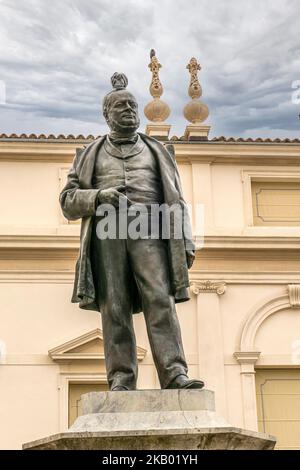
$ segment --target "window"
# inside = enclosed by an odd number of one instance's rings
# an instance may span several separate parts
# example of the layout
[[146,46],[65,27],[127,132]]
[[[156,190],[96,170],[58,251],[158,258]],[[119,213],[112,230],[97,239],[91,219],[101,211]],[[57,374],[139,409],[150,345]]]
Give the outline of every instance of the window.
[[82,412],[81,407],[81,395],[87,393],[96,391],[96,392],[109,390],[108,384],[95,383],[77,383],[79,384],[73,383],[69,383],[69,408],[68,412],[69,418],[69,428],[73,424],[77,417],[81,416]]
[[300,226],[300,182],[264,181],[251,181],[253,215],[253,224],[257,226]]
[[300,450],[300,369],[287,369],[283,370],[273,369],[260,369],[256,371],[256,391],[257,401],[258,423],[259,431],[274,435],[277,439],[276,449]]

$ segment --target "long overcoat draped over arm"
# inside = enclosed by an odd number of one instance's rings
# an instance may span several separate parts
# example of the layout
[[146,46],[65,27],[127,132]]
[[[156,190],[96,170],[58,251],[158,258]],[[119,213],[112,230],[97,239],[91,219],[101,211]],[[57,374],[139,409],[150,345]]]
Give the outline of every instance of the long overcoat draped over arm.
[[[96,157],[105,139],[105,135],[90,144],[84,149],[76,152],[72,167],[69,172],[67,182],[60,195],[60,202],[63,214],[69,220],[82,219],[80,238],[80,251],[76,265],[73,295],[71,301],[79,303],[80,308],[99,311],[99,307],[97,303],[97,294],[96,290],[100,280],[94,280],[90,252],[90,245],[93,221],[97,206],[97,197],[100,189],[92,189],[92,179]],[[165,203],[170,206],[177,203],[182,207],[184,216],[182,220],[183,228],[183,237],[177,239],[172,237],[168,240],[169,252],[169,262],[171,281],[175,302],[182,302],[189,299],[187,288],[189,284],[188,271],[186,257],[186,250],[194,249],[191,233],[191,227],[186,204],[183,197],[178,170],[175,160],[166,148],[157,140],[140,133],[141,137],[152,151],[157,161],[160,173]],[[141,312],[141,298],[136,298],[133,303],[134,313]],[[174,232],[171,219],[170,233]]]

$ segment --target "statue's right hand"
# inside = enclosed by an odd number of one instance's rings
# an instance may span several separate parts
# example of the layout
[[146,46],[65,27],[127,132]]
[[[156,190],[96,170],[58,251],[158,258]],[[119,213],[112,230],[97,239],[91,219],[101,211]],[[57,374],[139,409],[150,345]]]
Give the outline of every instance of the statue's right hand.
[[129,199],[121,192],[127,188],[123,185],[115,188],[110,188],[103,190],[100,191],[98,195],[98,200],[99,204],[110,204],[114,206],[114,207],[118,207],[119,205],[119,198],[123,198],[127,199],[127,203],[130,203]]

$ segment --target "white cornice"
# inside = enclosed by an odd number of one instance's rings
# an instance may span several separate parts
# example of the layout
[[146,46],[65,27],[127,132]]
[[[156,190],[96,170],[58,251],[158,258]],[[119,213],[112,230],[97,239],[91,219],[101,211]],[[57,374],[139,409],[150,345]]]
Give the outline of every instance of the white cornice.
[[222,164],[226,163],[233,164],[241,164],[246,165],[250,164],[261,165],[299,165],[300,161],[300,144],[292,145],[274,144],[270,145],[260,144],[253,144],[249,145],[224,143],[213,143],[211,142],[207,144],[203,143],[196,145],[187,144],[174,145],[175,148],[176,160],[180,162],[199,163],[207,163]]
[[98,339],[103,340],[103,336],[102,331],[98,328],[94,329],[74,338],[72,338],[55,347],[50,349],[49,352],[50,357],[53,357],[53,355],[59,355],[67,353],[71,350],[77,347],[84,345],[93,340]]
[[270,249],[274,250],[291,249],[300,249],[300,236],[242,236],[244,235],[239,236],[231,235],[233,236],[219,235],[210,235],[204,237],[204,246],[200,239],[198,243],[196,237],[196,246],[199,250],[206,249],[218,249],[222,250],[231,249],[235,250],[240,249]]
[[58,162],[71,163],[74,157],[77,148],[83,147],[83,143],[75,142],[70,143],[56,142],[28,142],[24,141],[20,142],[16,141],[8,142],[10,141],[2,141],[0,144],[0,161],[7,161],[28,162],[32,161],[49,162]]
[[[225,250],[250,249],[270,249],[274,250],[293,249],[300,249],[300,236],[294,236],[263,236],[209,235],[204,237],[204,245],[197,241],[196,236],[196,245],[198,250],[215,249]],[[35,235],[31,234],[17,235],[0,235],[0,249],[3,248],[7,249],[11,248],[16,249],[57,249],[78,250],[80,246],[80,240],[79,235],[72,233],[65,235],[59,235],[55,234],[47,235]]]
[[[192,283],[205,282],[210,279],[213,283],[219,281],[220,277],[227,284],[273,284],[280,285],[290,283],[300,283],[300,271],[296,272],[285,271],[279,273],[275,271],[261,272],[252,271],[242,272],[237,272],[233,269],[231,270],[214,272],[206,270],[196,270],[192,269],[189,274],[190,279]],[[56,284],[73,284],[75,274],[74,270],[63,270],[59,269],[45,270],[31,269],[33,270],[9,269],[4,270],[0,270],[0,283],[11,283]]]
[[[34,269],[30,270],[10,269],[0,270],[0,283],[4,284],[7,283],[15,283],[19,284],[23,283],[42,284],[73,284],[75,274],[74,270],[60,270],[56,269],[50,270],[42,270]],[[74,266],[75,269],[75,263]]]
[[[49,350],[48,354],[53,361],[59,362],[83,360],[104,360],[105,358],[104,353],[93,353],[84,352],[76,353],[71,351],[80,346],[88,345],[88,343],[97,339],[103,342],[103,336],[102,331],[98,328],[94,329],[77,337],[71,339]],[[147,350],[138,346],[137,347],[137,357],[139,361],[145,358]]]
[[[172,142],[175,148],[175,153],[177,161],[192,163],[192,162],[221,164],[223,163],[238,164],[273,165],[299,165],[300,151],[300,144],[281,143],[279,144],[252,143],[247,145],[244,143],[215,142],[203,143],[178,143]],[[74,157],[76,148],[81,148],[86,142],[80,141],[76,142],[50,141],[32,141],[4,140],[0,142],[0,161],[13,161],[28,162],[32,161],[49,162],[58,162],[71,163]]]
[[65,249],[78,250],[80,246],[80,240],[79,235],[69,234],[71,235],[59,235],[55,234],[51,235],[35,235],[31,234],[17,235],[0,235],[0,249],[3,248],[7,249],[11,248],[16,249],[28,249],[32,248],[37,249]]
[[243,284],[264,285],[268,284],[283,285],[294,282],[300,283],[300,269],[298,272],[282,271],[283,272],[273,271],[258,272],[256,271],[238,272],[234,269],[225,271],[220,269],[216,272],[205,270],[192,270],[189,272],[189,276],[191,283],[203,282],[210,280],[213,282],[218,282],[220,278],[228,285]]
[[259,351],[238,351],[233,354],[237,361],[241,364],[255,364],[258,360],[260,356],[261,352]]

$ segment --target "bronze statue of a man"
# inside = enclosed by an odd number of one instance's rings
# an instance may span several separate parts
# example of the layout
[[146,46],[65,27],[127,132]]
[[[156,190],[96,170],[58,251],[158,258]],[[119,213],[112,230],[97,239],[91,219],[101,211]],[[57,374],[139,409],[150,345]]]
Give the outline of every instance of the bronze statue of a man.
[[[110,389],[115,391],[136,390],[137,370],[136,343],[131,314],[143,311],[154,361],[162,388],[202,388],[205,384],[200,380],[190,380],[187,375],[187,366],[184,354],[179,324],[174,303],[188,300],[188,271],[194,259],[194,248],[191,238],[186,206],[183,198],[177,166],[172,154],[158,141],[136,131],[139,127],[138,106],[133,95],[126,90],[127,80],[126,75],[117,73],[112,76],[113,91],[106,95],[103,102],[103,113],[111,132],[98,139],[76,154],[66,185],[60,195],[60,202],[64,216],[71,221],[82,218],[80,252],[76,267],[76,272],[72,302],[79,302],[80,308],[101,311],[107,376]],[[165,222],[164,216],[160,217],[159,236],[152,237],[151,226],[143,237],[118,236],[99,237],[96,225],[108,215],[98,210],[104,205],[113,207],[117,216],[120,209],[120,202],[126,203],[126,207],[143,206],[148,212],[153,205],[180,206],[185,216],[181,238],[174,237],[174,219],[170,223],[170,237],[165,238],[160,234]]]

